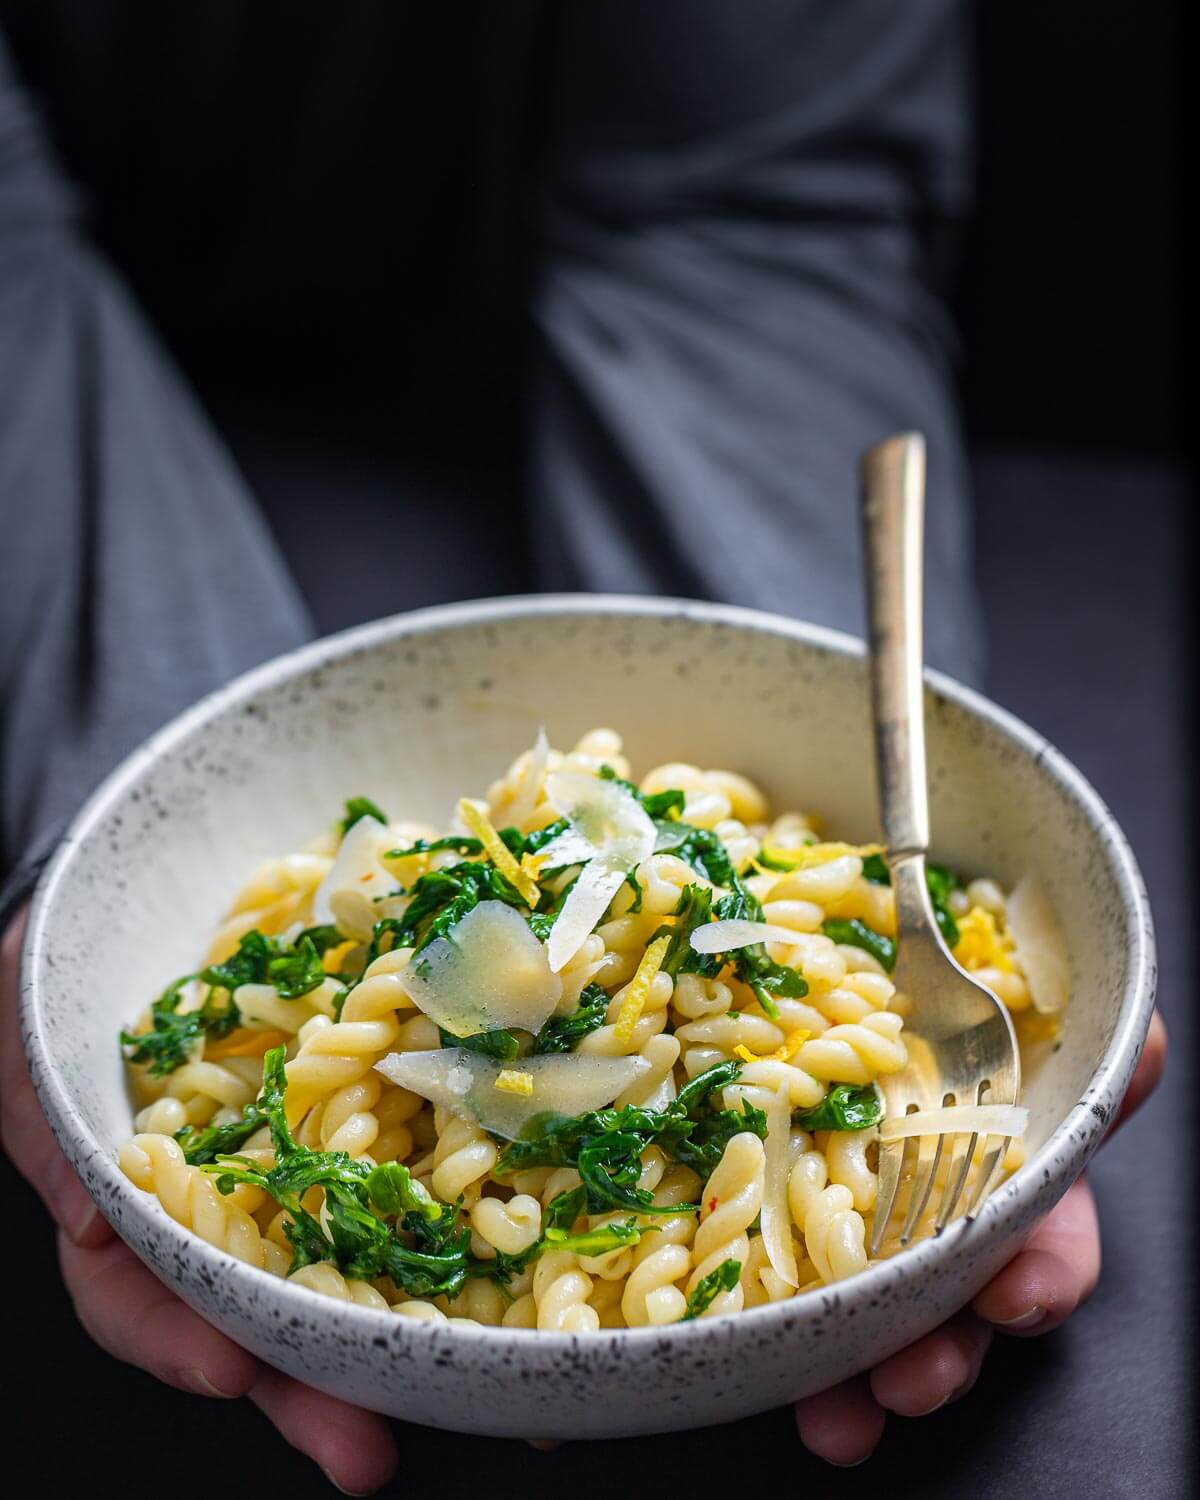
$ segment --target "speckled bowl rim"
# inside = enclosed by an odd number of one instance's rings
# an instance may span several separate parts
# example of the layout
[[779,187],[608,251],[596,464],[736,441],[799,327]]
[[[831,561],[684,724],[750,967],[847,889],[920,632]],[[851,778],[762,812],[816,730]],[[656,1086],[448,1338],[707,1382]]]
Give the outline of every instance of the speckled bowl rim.
[[[179,1252],[200,1256],[215,1276],[236,1278],[249,1302],[279,1297],[282,1312],[313,1315],[313,1292],[247,1265],[174,1223],[154,1198],[129,1183],[80,1115],[56,1067],[43,1022],[40,993],[48,930],[56,915],[56,896],[80,849],[99,822],[161,757],[210,719],[294,677],[405,636],[541,616],[592,615],[683,620],[781,636],[835,656],[863,657],[863,641],[824,627],[738,606],[634,595],[549,594],[485,599],[399,614],[325,637],[270,660],[203,698],[147,740],[107,777],[76,816],[37,886],[23,951],[20,1009],[21,1030],[38,1096],[60,1145],[100,1206],[119,1198],[123,1212]],[[1154,932],[1148,897],[1134,856],[1112,813],[1080,772],[1041,735],[979,693],[935,671],[925,673],[932,693],[993,727],[1021,750],[1075,802],[1097,834],[1122,896],[1130,972],[1111,1041],[1081,1098],[1027,1163],[993,1193],[973,1224],[959,1220],[937,1239],[922,1241],[836,1285],[842,1307],[876,1298],[891,1284],[934,1273],[966,1235],[984,1239],[1004,1232],[1052,1181],[1064,1192],[1093,1154],[1132,1076],[1151,1019],[1156,977]],[[514,1356],[534,1342],[547,1355],[585,1341],[590,1350],[613,1340],[625,1351],[643,1341],[661,1348],[664,1339],[716,1342],[726,1354],[739,1326],[764,1331],[771,1320],[794,1319],[806,1301],[817,1316],[828,1286],[722,1318],[661,1327],[599,1331],[585,1335],[483,1327],[454,1327],[455,1338],[504,1343]],[[322,1297],[321,1316],[347,1332],[387,1334],[436,1343],[446,1337],[446,1327]]]

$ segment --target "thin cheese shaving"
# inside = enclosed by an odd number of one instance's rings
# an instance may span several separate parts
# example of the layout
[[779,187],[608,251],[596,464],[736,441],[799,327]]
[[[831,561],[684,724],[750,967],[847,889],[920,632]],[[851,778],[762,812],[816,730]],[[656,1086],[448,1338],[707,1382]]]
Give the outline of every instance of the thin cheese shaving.
[[789,848],[764,841],[761,852],[776,865],[783,865],[792,870],[801,870],[827,863],[834,859],[850,855],[865,857],[885,853],[885,846],[878,844],[852,845],[844,842],[826,842],[803,845]]
[[483,811],[469,799],[463,797],[458,804],[458,816],[483,846],[484,851],[498,870],[517,890],[532,909],[541,897],[537,881],[519,865]]
[[539,731],[533,746],[530,750],[516,790],[506,812],[507,820],[519,828],[534,811],[542,788],[549,755],[549,743],[543,726]]
[[1062,1011],[1068,1002],[1070,985],[1070,965],[1066,941],[1048,896],[1035,877],[1025,876],[1009,896],[1006,907],[1006,924],[1014,946],[1014,958],[1024,973],[1035,1009],[1043,1015],[1052,1016]]
[[626,990],[614,1029],[614,1039],[623,1044],[628,1043],[644,1008],[652,982],[658,973],[670,943],[670,936],[664,934],[649,945],[645,951],[635,973]]
[[502,1069],[494,1081],[494,1088],[508,1093],[525,1096],[532,1096],[534,1089],[534,1079],[531,1073],[523,1071]]
[[977,1105],[973,1106],[953,1106],[917,1112],[883,1121],[880,1126],[880,1142],[885,1143],[911,1136],[966,1133],[1018,1137],[1024,1134],[1028,1125],[1029,1109],[1014,1105]]
[[760,1210],[761,1235],[772,1269],[790,1287],[798,1286],[798,1270],[793,1242],[787,1192],[789,1171],[791,1106],[787,1088],[779,1088],[767,1109],[767,1135],[765,1143],[763,1193]]
[[690,945],[694,951],[704,954],[724,953],[760,943],[776,943],[793,945],[803,940],[804,935],[779,925],[742,919],[722,919],[699,926],[690,934]]

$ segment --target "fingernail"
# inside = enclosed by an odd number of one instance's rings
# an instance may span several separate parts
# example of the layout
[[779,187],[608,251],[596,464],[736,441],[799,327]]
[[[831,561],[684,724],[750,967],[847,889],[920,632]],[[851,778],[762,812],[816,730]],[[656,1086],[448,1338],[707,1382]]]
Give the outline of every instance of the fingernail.
[[1016,1331],[1032,1328],[1045,1319],[1046,1311],[1040,1307],[1036,1306],[1027,1312],[1007,1320],[993,1320],[995,1327]]
[[198,1368],[194,1367],[183,1372],[182,1379],[187,1386],[197,1394],[212,1398],[227,1399],[235,1399],[238,1393],[222,1390],[212,1383],[203,1371]]
[[79,1242],[96,1218],[98,1210],[64,1157],[59,1156],[52,1163],[46,1175],[47,1188],[55,1218],[63,1230],[73,1241]]
[[917,1419],[927,1417],[931,1415],[946,1405],[951,1399],[951,1395],[947,1395],[928,1408],[921,1411],[915,1412],[909,1414],[912,1418]]
[[347,1488],[340,1484],[329,1469],[325,1468],[323,1472],[325,1476],[333,1487],[345,1495],[357,1497],[365,1496],[371,1494],[372,1490],[355,1491]]
[[826,1460],[831,1466],[846,1469],[858,1467],[867,1462],[873,1455],[870,1453],[857,1460],[848,1461]]

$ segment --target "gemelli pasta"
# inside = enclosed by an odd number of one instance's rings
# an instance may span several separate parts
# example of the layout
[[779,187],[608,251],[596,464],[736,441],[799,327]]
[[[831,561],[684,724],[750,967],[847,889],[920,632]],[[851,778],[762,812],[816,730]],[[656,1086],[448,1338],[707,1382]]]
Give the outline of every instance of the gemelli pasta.
[[[416,1320],[582,1334],[734,1314],[844,1279],[867,1266],[883,1104],[876,1080],[906,1067],[905,998],[894,992],[895,912],[883,850],[824,839],[815,816],[771,812],[762,791],[738,772],[665,763],[634,782],[618,735],[601,728],[563,754],[539,738],[480,799],[463,798],[446,829],[391,819],[367,797],[352,798],[339,825],[304,850],[266,863],[238,893],[199,970],[174,982],[121,1039],[138,1103],[134,1135],[119,1153],[122,1170],[180,1224],[235,1258],[324,1295]],[[1044,897],[1024,883],[1013,892],[930,865],[930,897],[946,944],[1013,1013],[1023,1043],[1052,1036],[1065,998],[1065,954]],[[981,1136],[969,1172],[979,1172],[988,1138]]]

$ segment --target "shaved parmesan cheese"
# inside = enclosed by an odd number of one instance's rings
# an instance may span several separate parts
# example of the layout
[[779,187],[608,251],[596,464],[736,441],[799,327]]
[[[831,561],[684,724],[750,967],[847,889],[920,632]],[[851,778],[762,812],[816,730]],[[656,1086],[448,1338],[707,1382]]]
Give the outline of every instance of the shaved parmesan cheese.
[[541,790],[549,755],[549,746],[544,727],[540,727],[535,741],[519,779],[518,785],[504,816],[509,824],[520,828],[534,811]]
[[597,856],[586,864],[570,891],[550,932],[548,946],[550,967],[556,974],[567,965],[599,922],[612,899],[623,883],[629,869],[622,863],[616,862],[609,856]]
[[723,953],[766,942],[794,945],[802,941],[804,935],[777,925],[740,919],[717,920],[700,926],[691,933],[690,944],[694,951],[704,954]]
[[791,1221],[787,1194],[790,1158],[791,1101],[786,1087],[776,1091],[767,1110],[767,1129],[763,1193],[761,1208],[761,1234],[772,1268],[785,1283],[793,1287],[798,1286],[798,1273],[791,1231]]
[[559,770],[546,778],[546,795],[554,809],[569,820],[573,829],[593,851],[567,898],[548,938],[550,966],[557,973],[567,964],[593,930],[628,873],[654,850],[656,827],[636,799],[619,784],[581,772]]
[[400,975],[401,985],[417,1007],[453,1036],[466,1036],[485,1031],[515,1028],[537,1031],[553,1011],[562,994],[562,982],[549,968],[547,952],[515,909],[500,901],[482,901],[466,914],[448,934],[425,947]]
[[638,1056],[614,1058],[577,1054],[531,1056],[521,1060],[521,1073],[531,1081],[530,1092],[515,1093],[499,1086],[500,1075],[513,1072],[494,1059],[458,1047],[417,1052],[392,1053],[376,1064],[377,1070],[394,1083],[460,1115],[474,1119],[492,1133],[514,1140],[533,1116],[547,1112],[573,1116],[606,1106],[650,1071],[651,1064]]
[[1045,890],[1033,876],[1026,876],[1019,882],[1006,902],[1006,918],[1008,930],[1013,940],[1016,958],[1026,978],[1034,1007],[1040,1014],[1053,1015],[1064,1010],[1069,997],[1070,969],[1066,942]]
[[1018,1137],[1024,1134],[1028,1126],[1029,1112],[1027,1108],[1013,1105],[976,1105],[972,1106],[954,1106],[917,1112],[883,1121],[880,1126],[880,1141],[885,1143],[911,1136],[961,1133]]
[[547,844],[538,852],[543,861],[542,868],[551,870],[584,863],[596,856],[599,852],[593,844],[576,829],[568,828]]
[[653,851],[656,834],[655,826],[641,805],[632,794],[616,782],[576,771],[560,770],[551,774],[546,781],[546,795],[552,806],[600,853],[624,853],[631,868]]
[[313,923],[321,925],[336,923],[345,932],[354,937],[370,938],[376,917],[374,900],[396,890],[396,880],[382,865],[382,856],[391,846],[391,834],[385,825],[369,814],[358,819],[344,836],[331,868],[315,892],[312,913]]

